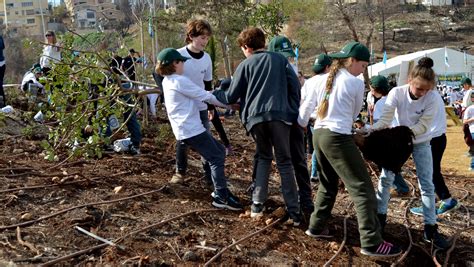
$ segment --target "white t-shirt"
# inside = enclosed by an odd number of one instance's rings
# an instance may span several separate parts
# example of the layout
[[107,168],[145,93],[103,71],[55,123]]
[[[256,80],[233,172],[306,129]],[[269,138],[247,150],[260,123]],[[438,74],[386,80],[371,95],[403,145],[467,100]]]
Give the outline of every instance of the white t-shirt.
[[39,82],[36,78],[35,74],[29,71],[23,76],[22,80],[21,85],[22,90],[26,83],[28,83],[30,81],[39,88],[44,88],[44,86],[40,83]]
[[471,99],[472,94],[474,94],[474,89],[473,90],[472,88],[466,91],[465,91],[463,98],[462,105],[462,107],[466,108],[473,104],[472,100]]
[[374,122],[378,121],[381,116],[383,113],[383,111],[387,97],[388,96],[384,96],[378,100],[375,104],[373,112],[373,118]]
[[[315,123],[314,128],[326,128],[334,132],[342,134],[351,134],[352,124],[359,114],[363,104],[364,86],[364,82],[351,74],[344,68],[339,70],[334,79],[332,89],[329,98],[329,103],[327,115],[324,119],[317,118]],[[324,74],[313,77],[307,81],[315,84],[311,85],[314,89],[308,91],[308,95],[300,106],[298,120],[299,125],[303,127],[307,126],[311,114],[324,99],[325,95],[326,82],[329,74]]]
[[[464,112],[464,114],[463,119],[466,120],[472,118],[474,118],[474,105],[470,105]],[[474,121],[469,123],[469,129],[471,133],[474,133]]]
[[173,132],[177,140],[182,140],[193,137],[200,134],[206,130],[201,121],[199,113],[199,105],[204,101],[211,104],[227,108],[230,107],[219,102],[211,92],[206,91],[202,88],[198,86],[189,79],[182,75],[173,74],[165,76],[162,83],[164,93],[166,110],[172,127]]
[[380,129],[390,126],[394,117],[395,117],[398,126],[408,126],[413,132],[415,136],[413,143],[416,144],[432,140],[431,139],[431,125],[438,109],[436,97],[440,95],[432,89],[424,96],[416,100],[411,99],[409,92],[409,84],[402,86],[393,88],[389,93],[386,101],[384,111],[377,123],[373,125],[373,129]]
[[61,59],[61,53],[59,49],[50,45],[49,45],[44,46],[44,47],[42,55],[40,59],[40,64],[42,68],[46,67],[50,68],[52,67],[52,63],[59,62]]
[[[212,81],[212,61],[208,53],[204,52],[204,55],[199,59],[192,58],[188,52],[186,46],[176,50],[182,55],[189,58],[184,64],[184,71],[183,76],[185,76],[197,85],[204,90],[205,88],[204,81]],[[207,110],[208,106],[204,103],[199,103],[199,111]]]
[[432,138],[438,137],[446,133],[447,127],[447,122],[446,118],[445,105],[443,100],[441,96],[437,96],[435,99],[437,103],[437,111],[432,124],[431,128],[431,132]]

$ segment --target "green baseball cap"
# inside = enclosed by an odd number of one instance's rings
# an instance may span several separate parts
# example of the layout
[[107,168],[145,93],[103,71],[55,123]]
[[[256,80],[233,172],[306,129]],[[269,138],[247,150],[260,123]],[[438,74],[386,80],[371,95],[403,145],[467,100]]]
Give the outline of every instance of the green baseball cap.
[[32,73],[37,74],[38,73],[42,73],[42,68],[38,66],[36,67],[33,69],[32,68]]
[[268,46],[268,51],[277,52],[282,54],[286,57],[296,57],[296,55],[293,50],[291,42],[287,37],[281,36],[275,36],[270,42]]
[[316,73],[318,73],[322,71],[323,69],[332,64],[332,60],[327,54],[323,53],[316,58],[312,67],[312,70]]
[[464,86],[462,85],[467,84],[471,86],[472,84],[472,83],[471,79],[467,77],[463,77],[461,80],[461,86]]
[[362,44],[358,42],[352,41],[351,41],[344,46],[340,52],[335,53],[328,55],[332,58],[346,58],[353,57],[357,59],[358,60],[360,60],[368,62],[370,61],[370,53],[368,49]]
[[190,58],[189,57],[185,57],[180,54],[176,49],[172,48],[166,48],[159,52],[159,53],[157,56],[157,58],[160,62],[160,64],[165,65],[171,64],[173,62],[177,60],[180,61],[185,61]]
[[381,75],[375,75],[377,76],[373,76],[370,80],[370,85],[378,91],[388,93],[390,87],[388,82],[387,78]]

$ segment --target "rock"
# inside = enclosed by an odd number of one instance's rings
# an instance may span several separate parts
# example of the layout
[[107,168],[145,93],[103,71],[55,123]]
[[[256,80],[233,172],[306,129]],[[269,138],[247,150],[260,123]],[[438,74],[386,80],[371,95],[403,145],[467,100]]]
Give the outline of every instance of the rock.
[[21,220],[27,220],[25,221],[30,220],[32,219],[32,214],[30,213],[26,213],[21,216]]
[[23,153],[25,151],[22,149],[13,149],[13,152],[11,153],[15,154],[19,153]]
[[117,194],[121,191],[123,187],[122,186],[118,186],[116,187],[115,187],[113,191],[114,191],[115,194]]
[[198,256],[192,251],[186,251],[184,254],[184,255],[182,259],[185,261],[191,261],[193,262],[198,260]]

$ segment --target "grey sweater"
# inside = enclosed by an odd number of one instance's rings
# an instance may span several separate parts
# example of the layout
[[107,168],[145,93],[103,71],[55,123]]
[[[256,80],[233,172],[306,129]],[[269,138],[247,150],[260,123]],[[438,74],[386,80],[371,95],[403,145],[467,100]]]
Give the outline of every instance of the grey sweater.
[[253,126],[259,123],[278,120],[293,123],[295,123],[297,118],[300,99],[300,85],[296,74],[284,56],[274,52],[262,51],[258,51],[240,63],[235,72],[230,87],[225,91],[218,90],[213,93],[220,102],[227,104],[231,104],[236,103],[240,98],[240,118],[247,131],[251,130]]

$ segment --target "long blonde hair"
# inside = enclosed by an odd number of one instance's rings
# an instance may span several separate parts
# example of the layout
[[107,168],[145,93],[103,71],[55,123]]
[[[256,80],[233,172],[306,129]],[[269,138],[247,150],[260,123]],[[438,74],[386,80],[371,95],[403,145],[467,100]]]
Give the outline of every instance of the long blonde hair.
[[335,76],[341,68],[345,68],[348,64],[349,60],[349,58],[344,58],[342,59],[334,59],[331,65],[329,73],[326,84],[325,92],[323,101],[320,104],[317,109],[317,114],[319,119],[322,119],[326,117],[328,111],[329,103],[329,97],[331,93]]

